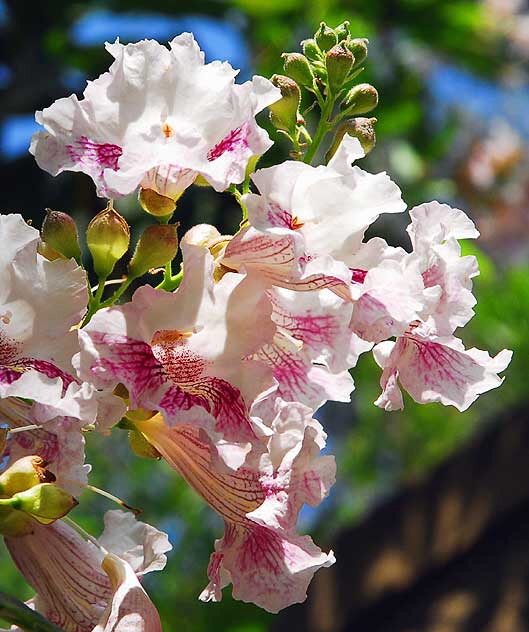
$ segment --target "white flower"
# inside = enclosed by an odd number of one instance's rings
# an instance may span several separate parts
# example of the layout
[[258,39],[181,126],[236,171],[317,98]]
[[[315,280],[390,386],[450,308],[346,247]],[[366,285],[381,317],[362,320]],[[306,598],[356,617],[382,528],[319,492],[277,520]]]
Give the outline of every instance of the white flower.
[[141,186],[175,200],[199,173],[217,190],[222,191],[232,183],[242,183],[249,158],[266,152],[272,143],[266,132],[257,126],[254,115],[280,98],[280,92],[267,79],[257,76],[243,84],[235,84],[236,71],[226,62],[204,63],[204,56],[191,34],[183,33],[170,41],[170,50],[152,39],[124,45],[117,41],[105,47],[115,59],[109,70],[88,85],[80,102],[75,95],[59,100],[35,116],[47,131],[35,134],[30,149],[40,167],[55,175],[67,170],[84,172],[94,179],[99,195],[103,197],[127,195]]

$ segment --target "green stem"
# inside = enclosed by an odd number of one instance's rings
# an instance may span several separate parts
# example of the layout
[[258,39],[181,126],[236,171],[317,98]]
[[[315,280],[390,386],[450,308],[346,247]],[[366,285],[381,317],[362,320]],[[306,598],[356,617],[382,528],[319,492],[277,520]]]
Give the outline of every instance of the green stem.
[[167,278],[164,275],[164,279],[155,289],[161,289],[169,292],[173,291],[178,288],[183,278],[184,272],[182,267],[180,272]]
[[102,308],[114,305],[115,303],[123,294],[128,288],[134,279],[135,278],[128,277],[116,291],[115,293],[104,302],[100,303],[100,307]]
[[231,185],[228,191],[233,194],[238,203],[241,208],[242,212],[242,223],[248,220],[248,214],[247,209],[245,205],[242,200],[242,194],[235,185]]
[[101,300],[105,287],[106,278],[100,278],[97,289],[94,295],[90,297],[87,312],[83,321],[80,327],[84,327],[90,321],[93,316],[98,310],[101,304]]
[[321,143],[328,132],[330,131],[331,127],[328,120],[332,112],[334,104],[334,96],[328,95],[324,103],[321,114],[321,117],[312,142],[303,159],[305,163],[310,164],[312,161]]
[[40,614],[28,607],[22,602],[0,591],[0,618],[6,621],[10,624],[15,625],[28,632],[63,632],[63,630],[45,619]]

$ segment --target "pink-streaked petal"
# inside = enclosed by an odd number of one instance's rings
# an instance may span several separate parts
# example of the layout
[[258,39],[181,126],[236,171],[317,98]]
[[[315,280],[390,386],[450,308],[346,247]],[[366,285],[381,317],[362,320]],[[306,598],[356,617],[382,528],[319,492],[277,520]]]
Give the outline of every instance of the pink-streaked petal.
[[174,427],[168,427],[160,415],[145,422],[135,422],[136,426],[156,448],[166,460],[204,499],[211,507],[228,521],[247,523],[246,514],[257,508],[264,501],[265,495],[257,473],[243,467],[235,471],[229,470],[221,460],[214,445],[204,432],[195,426],[181,424]]
[[100,567],[102,556],[98,549],[93,545],[84,541],[73,529],[60,521],[48,526],[35,525],[33,534],[16,538],[6,538],[5,542],[13,560],[26,580],[38,592],[37,609],[49,620],[64,629],[73,632],[91,632],[98,622],[112,594],[110,582]]
[[258,232],[253,227],[247,227],[228,243],[222,261],[228,268],[244,271],[253,268],[286,276],[291,275],[296,270],[299,245],[294,235],[270,235]]
[[357,355],[352,352],[355,335],[349,328],[353,304],[345,302],[333,293],[322,291],[301,293],[283,289],[275,288],[269,292],[273,307],[272,318],[281,330],[285,331],[292,337],[302,342],[304,351],[308,353],[313,361],[323,363],[334,371],[350,368],[356,364]]
[[354,306],[350,325],[353,331],[366,341],[379,342],[388,338],[401,335],[406,331],[411,323],[419,319],[434,297],[425,296],[423,280],[418,268],[411,259],[408,266],[406,260],[397,261],[388,259],[383,261],[377,266],[368,271],[361,285],[353,286],[353,292],[358,298]]
[[274,377],[278,383],[277,392],[271,397],[279,397],[284,401],[301,403],[315,409],[322,405],[326,400],[343,401],[350,401],[350,394],[354,387],[354,383],[348,372],[331,373],[326,366],[313,364],[309,356],[292,340],[283,335],[277,335],[273,343],[265,345],[256,353],[255,358],[272,368]]
[[[419,403],[440,402],[445,405],[452,405],[461,411],[466,410],[481,394],[499,386],[504,380],[497,375],[506,369],[512,356],[512,351],[504,350],[491,358],[487,352],[475,349],[466,350],[458,338],[427,338],[413,332],[399,339],[386,361],[381,383],[384,391],[397,389],[395,382],[397,377],[405,390]],[[377,404],[383,404],[386,409],[392,405],[391,398],[386,397]]]
[[270,612],[276,613],[287,606],[305,601],[307,588],[314,574],[319,568],[331,566],[335,560],[333,553],[325,554],[312,541],[308,536],[281,535],[258,526],[248,529],[234,525],[227,525],[224,539],[216,541],[216,556],[210,566],[210,583],[200,596],[201,600],[216,600],[220,592],[219,579],[219,554],[222,555],[221,562],[223,573],[228,573],[233,586],[232,596],[242,601],[254,603]]
[[[280,98],[280,93],[267,78],[257,77],[241,85],[235,84],[236,71],[226,62],[204,63],[204,56],[191,34],[183,33],[170,41],[170,50],[152,39],[123,45],[118,40],[105,46],[115,60],[108,71],[89,83],[80,101],[75,95],[59,100],[35,116],[46,131],[35,134],[30,148],[40,167],[55,175],[65,170],[85,172],[93,179],[99,196],[110,197],[132,193],[142,181],[152,180],[152,170],[166,171],[175,164],[186,176],[173,175],[167,192],[172,197],[191,184],[194,174],[201,173],[218,190],[224,190],[232,182],[242,182],[249,159],[266,151],[272,145],[267,133],[256,125],[254,118],[258,111]],[[164,190],[164,184],[154,175],[155,190]]]

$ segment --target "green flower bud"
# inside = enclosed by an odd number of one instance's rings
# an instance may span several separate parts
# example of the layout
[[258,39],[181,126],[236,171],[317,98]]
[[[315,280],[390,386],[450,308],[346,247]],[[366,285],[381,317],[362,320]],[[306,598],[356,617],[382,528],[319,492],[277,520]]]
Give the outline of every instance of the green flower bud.
[[316,39],[306,39],[301,42],[302,49],[304,54],[308,59],[312,61],[316,61],[321,60],[322,57],[321,52],[315,40]]
[[340,108],[346,116],[351,116],[366,113],[371,111],[378,105],[378,92],[372,85],[363,83],[354,86],[347,94],[340,106]]
[[178,247],[177,228],[178,224],[158,224],[149,226],[145,229],[137,243],[135,251],[131,260],[128,266],[128,276],[134,278],[138,277],[146,273],[151,268],[163,266],[172,260],[176,255]]
[[156,217],[164,217],[172,214],[176,208],[176,200],[173,199],[160,194],[152,189],[148,189],[140,188],[138,196],[139,201],[143,209],[148,213]]
[[97,214],[90,222],[87,229],[87,241],[93,260],[95,271],[99,278],[107,278],[113,270],[116,263],[127,252],[130,241],[130,229],[125,219],[115,211],[110,202],[106,209]]
[[162,456],[155,447],[150,444],[142,433],[136,430],[131,430],[129,433],[129,441],[131,449],[139,457],[159,460]]
[[46,216],[43,222],[41,233],[42,239],[55,251],[67,259],[73,258],[79,263],[81,259],[81,251],[78,238],[78,234],[76,225],[73,219],[68,214],[50,209],[46,209]]
[[350,34],[349,28],[350,22],[348,21],[344,21],[344,22],[335,28],[334,31],[337,37],[338,42],[340,42],[349,38]]
[[0,507],[0,534],[6,537],[19,537],[31,534],[33,531],[34,521],[27,515],[22,512],[14,510],[9,507]]
[[368,53],[368,44],[369,42],[367,38],[356,38],[345,42],[345,45],[348,49],[353,54],[355,61],[355,66],[359,66],[364,62],[367,57]]
[[42,483],[24,491],[19,492],[9,499],[11,508],[24,512],[42,524],[49,524],[64,516],[78,504],[77,500],[60,487],[51,483]]
[[367,118],[357,117],[359,118],[350,119],[342,122],[337,129],[331,146],[326,155],[326,162],[329,162],[337,150],[343,138],[346,133],[351,136],[357,138],[360,142],[365,154],[369,153],[376,144],[376,136],[374,126],[378,119],[374,118]]
[[281,92],[282,98],[269,106],[271,111],[270,118],[273,125],[278,129],[289,131],[294,131],[296,127],[298,119],[298,110],[301,99],[301,93],[298,84],[292,79],[283,75],[274,74],[271,79],[273,85],[279,88]]
[[324,52],[328,51],[339,42],[336,34],[334,30],[330,29],[324,22],[321,22],[318,30],[315,35],[315,40],[320,49]]
[[55,476],[50,472],[46,470],[46,462],[39,456],[27,456],[17,460],[4,472],[0,476],[0,495],[10,497],[19,492],[24,491],[42,483],[49,483],[55,481]]
[[328,85],[331,92],[335,94],[339,92],[350,71],[353,66],[355,60],[353,54],[342,44],[338,44],[329,51],[326,56],[326,65],[328,76]]
[[284,53],[282,56],[284,60],[284,69],[286,74],[300,85],[312,87],[314,78],[310,65],[306,57],[299,53]]

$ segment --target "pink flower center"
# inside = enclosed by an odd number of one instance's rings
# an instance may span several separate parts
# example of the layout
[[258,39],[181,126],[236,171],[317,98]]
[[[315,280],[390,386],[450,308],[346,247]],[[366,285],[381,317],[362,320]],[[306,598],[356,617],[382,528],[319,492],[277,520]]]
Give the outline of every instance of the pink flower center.
[[151,342],[151,346],[153,354],[157,360],[161,363],[167,376],[174,382],[179,385],[191,384],[197,381],[201,377],[207,362],[198,354],[192,350],[186,347],[186,342],[193,332],[184,332],[165,330],[160,330],[155,333]]

